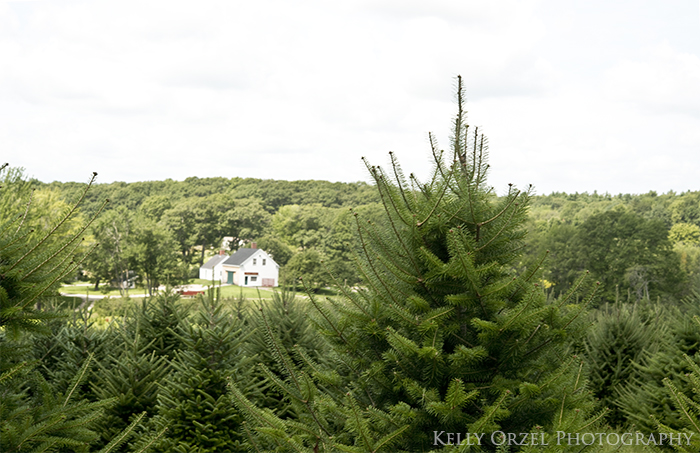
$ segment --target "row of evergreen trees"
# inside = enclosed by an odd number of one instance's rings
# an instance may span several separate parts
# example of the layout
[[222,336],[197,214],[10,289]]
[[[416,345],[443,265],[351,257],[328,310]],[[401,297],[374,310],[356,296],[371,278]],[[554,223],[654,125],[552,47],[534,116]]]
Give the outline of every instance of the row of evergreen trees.
[[[104,328],[91,320],[89,306],[66,311],[47,301],[58,281],[84,260],[76,245],[90,222],[66,240],[52,241],[75,212],[76,206],[42,237],[34,240],[23,224],[29,208],[3,212],[0,245],[0,451],[308,452],[533,451],[581,451],[581,445],[556,445],[556,433],[603,433],[672,430],[700,436],[693,390],[700,389],[700,369],[696,363],[698,325],[685,321],[691,308],[609,306],[591,328],[588,307],[598,286],[583,275],[560,298],[547,298],[541,283],[542,262],[518,274],[513,270],[523,248],[529,193],[510,187],[506,196],[498,198],[487,184],[487,139],[467,125],[461,82],[458,78],[457,106],[449,153],[442,152],[431,137],[434,172],[427,184],[405,175],[392,154],[389,171],[367,164],[385,211],[384,219],[356,217],[355,265],[364,280],[360,290],[336,283],[341,296],[322,300],[310,292],[305,302],[281,292],[268,304],[252,307],[244,301],[226,306],[213,290],[190,305],[169,292],[144,301]],[[541,433],[550,445],[504,446],[495,433]],[[450,433],[486,433],[480,445],[456,444]],[[661,319],[680,320],[659,328]]]
[[[24,385],[30,394],[33,382],[43,382],[45,387],[39,405],[47,406],[48,395],[61,395],[56,405],[65,403],[64,394],[92,413],[81,416],[82,433],[64,431],[66,425],[59,425],[62,442],[41,445],[49,451],[97,451],[116,439],[125,439],[133,428],[134,439],[114,451],[284,451],[312,451],[323,446],[323,441],[305,446],[303,432],[313,441],[315,418],[305,412],[314,407],[318,419],[328,421],[327,429],[337,429],[326,445],[327,451],[430,451],[448,447],[435,443],[435,430],[428,432],[429,441],[421,443],[425,427],[395,429],[398,422],[415,423],[432,415],[439,432],[467,432],[451,420],[461,412],[479,415],[475,404],[459,404],[449,385],[443,400],[430,401],[424,414],[419,407],[411,409],[410,395],[387,414],[350,398],[359,391],[357,376],[342,372],[342,356],[319,336],[307,317],[314,308],[288,293],[280,293],[261,310],[250,304],[241,311],[237,305],[218,300],[213,292],[197,301],[183,302],[176,294],[164,294],[136,305],[121,321],[103,327],[91,320],[88,309],[75,310],[71,319],[55,319],[48,322],[52,335],[29,338],[21,355],[42,360],[33,379]],[[491,425],[478,425],[472,430],[543,430],[551,440],[554,431],[634,432],[657,433],[661,422],[664,431],[694,432],[695,418],[684,416],[683,403],[693,411],[698,404],[684,395],[691,395],[697,384],[684,376],[698,368],[693,358],[700,329],[685,316],[677,317],[683,307],[661,308],[653,304],[608,307],[598,313],[601,319],[587,332],[584,361],[571,363],[577,380],[553,379],[544,395],[527,395],[528,405],[562,393],[566,396],[552,401],[558,405],[553,417],[525,415],[516,424],[507,402],[516,395],[509,395],[489,407],[499,416]],[[14,444],[12,434],[42,432],[50,427],[27,418],[20,427],[12,416],[4,420],[3,439],[6,451],[38,451],[36,442],[49,434],[45,433]],[[611,409],[602,420],[583,414],[596,414],[594,407]],[[520,390],[534,391],[533,384],[520,382]],[[70,403],[60,413],[68,419],[73,409]],[[360,436],[363,418],[370,437]],[[683,334],[689,341],[674,346]],[[588,386],[585,381],[585,368],[590,369]],[[648,330],[653,323],[668,327]],[[292,426],[300,431],[295,436],[289,431]],[[75,380],[77,374],[87,379]],[[436,438],[448,442],[444,435]]]

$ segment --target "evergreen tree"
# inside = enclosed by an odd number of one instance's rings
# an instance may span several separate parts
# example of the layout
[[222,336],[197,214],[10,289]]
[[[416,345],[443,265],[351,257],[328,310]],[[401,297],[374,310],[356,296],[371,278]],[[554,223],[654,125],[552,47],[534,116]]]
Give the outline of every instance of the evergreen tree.
[[[105,416],[97,423],[101,436],[101,443],[106,442],[135,420],[146,416],[150,418],[156,414],[157,398],[165,378],[172,370],[170,362],[183,345],[178,333],[187,316],[189,305],[181,303],[179,295],[169,289],[151,298],[145,298],[141,303],[132,306],[117,328],[113,329],[112,349],[101,363],[95,380],[92,385],[92,391],[100,399],[112,398],[117,400],[113,406],[105,410]],[[162,429],[139,441],[139,448],[147,449],[166,432]]]
[[87,377],[91,360],[87,360],[75,376],[65,392],[58,392],[38,373],[28,368],[27,361],[0,375],[0,451],[7,452],[62,451],[87,452],[98,436],[94,428],[95,421],[101,417],[103,408],[113,404],[114,400],[105,400],[93,402],[78,398],[77,388]]
[[249,368],[251,364],[244,349],[246,337],[241,320],[226,312],[214,290],[210,290],[200,301],[201,306],[193,323],[182,323],[177,333],[183,345],[182,349],[175,352],[175,357],[171,363],[172,372],[162,383],[157,399],[156,414],[150,425],[153,433],[168,429],[163,436],[152,444],[153,452],[170,453],[241,452],[245,450],[241,444],[240,414],[231,407],[226,390],[227,379],[232,379],[244,386],[249,384]]
[[38,240],[29,241],[35,229],[26,230],[24,223],[30,211],[31,193],[23,212],[12,211],[0,213],[0,272],[0,324],[8,338],[17,338],[21,332],[44,330],[44,326],[36,321],[40,319],[47,319],[55,317],[35,309],[42,296],[55,294],[61,279],[77,270],[79,263],[86,257],[81,247],[82,235],[89,225],[85,225],[80,231],[68,240],[58,244],[53,243],[54,236],[63,232],[63,228],[77,211],[77,204],[55,225]]
[[114,404],[105,410],[105,415],[96,424],[103,446],[140,417],[155,415],[159,385],[170,370],[166,357],[157,355],[153,347],[154,339],[147,343],[142,339],[138,332],[133,333],[121,325],[116,333],[118,341],[104,362],[99,365],[99,370],[92,384],[92,392],[101,400],[111,399],[116,400]]
[[[110,327],[97,329],[91,315],[92,311],[86,306],[82,306],[75,309],[70,313],[71,319],[67,320],[63,319],[61,324],[52,326],[55,330],[50,336],[34,338],[34,353],[36,358],[41,361],[40,371],[55,389],[62,392],[66,391],[77,372],[89,358],[91,364],[88,368],[88,376],[98,369],[100,363],[105,361],[111,349],[116,346],[115,335]],[[76,388],[76,396],[94,401],[99,399],[92,391],[87,380]]]
[[149,345],[148,352],[153,351],[156,356],[165,358],[169,361],[175,357],[175,353],[183,347],[182,340],[178,333],[191,308],[191,304],[183,302],[180,298],[179,294],[175,293],[171,287],[166,287],[165,291],[152,298],[144,298],[141,303],[133,306],[124,321],[129,337],[139,337],[141,341]]
[[[25,225],[31,206],[31,195],[24,212],[18,213],[6,204],[2,204],[7,210],[0,211],[0,452],[53,452],[64,451],[87,452],[97,435],[93,428],[95,421],[101,417],[101,409],[112,404],[113,400],[91,402],[80,398],[79,388],[88,376],[93,355],[89,354],[63,389],[54,388],[36,369],[37,361],[32,359],[28,345],[34,335],[50,333],[43,321],[56,318],[57,314],[40,309],[48,296],[54,294],[60,280],[75,271],[85,255],[80,246],[82,235],[90,222],[66,239],[56,240],[66,233],[65,229],[77,211],[78,202],[47,231],[33,237],[34,231]],[[104,452],[114,449],[134,429],[132,424],[107,446]],[[84,197],[96,174],[83,193]]]
[[[271,409],[281,418],[289,417],[293,409],[285,393],[265,376],[273,375],[278,379],[285,379],[284,371],[275,359],[275,345],[279,345],[288,354],[298,356],[298,350],[315,361],[326,362],[329,347],[322,336],[317,335],[311,319],[309,305],[297,298],[295,291],[287,289],[283,283],[279,291],[274,290],[272,300],[260,304],[257,311],[249,316],[250,327],[257,333],[250,338],[249,352],[257,363],[254,374],[260,384],[256,389],[256,405]],[[297,359],[294,365],[299,365],[304,361]],[[274,336],[274,343],[270,336]]]
[[574,294],[582,288],[581,280],[560,300],[548,302],[540,285],[539,267],[518,276],[511,270],[522,249],[529,194],[510,187],[506,195],[498,198],[487,184],[486,139],[466,124],[461,78],[457,82],[458,111],[454,124],[451,155],[445,156],[430,136],[435,169],[429,183],[421,183],[412,175],[407,179],[391,153],[391,176],[378,167],[368,165],[386,213],[382,221],[356,219],[358,238],[356,263],[365,287],[357,292],[341,286],[343,297],[325,304],[308,294],[321,319],[320,329],[331,342],[338,362],[335,370],[324,369],[303,354],[304,369],[296,367],[278,341],[271,344],[287,379],[275,381],[289,396],[297,415],[294,420],[282,420],[269,411],[257,410],[234,384],[230,388],[236,405],[248,415],[251,446],[261,451],[426,451],[443,447],[434,437],[434,432],[527,432],[537,427],[553,427],[555,416],[588,398],[580,376],[581,360],[571,356],[569,346],[584,330],[584,304],[574,304]]
[[593,324],[584,343],[586,361],[589,371],[590,388],[602,406],[610,409],[607,419],[614,427],[627,428],[627,417],[624,410],[620,406],[620,395],[634,391],[640,380],[645,380],[638,366],[646,355],[655,355],[666,339],[667,331],[664,323],[660,322],[662,318],[661,307],[647,301],[631,304],[606,304],[594,313]]
[[700,330],[693,317],[700,315],[700,297],[697,293],[682,300],[678,306],[665,306],[657,323],[665,327],[666,333],[657,339],[657,343],[653,346],[635,362],[635,376],[627,386],[620,390],[617,402],[620,409],[626,416],[630,423],[634,423],[640,430],[648,433],[657,432],[658,423],[676,429],[686,426],[687,420],[678,410],[674,395],[668,391],[666,381],[681,393],[690,395],[693,391],[693,383],[687,379],[687,375],[693,371],[687,359],[691,360],[696,364],[700,364]]
[[[693,357],[687,354],[682,354],[686,367],[691,371],[684,376],[684,384],[691,390],[683,390],[668,377],[663,378],[663,384],[670,401],[670,409],[676,411],[675,426],[666,423],[656,414],[650,414],[651,421],[655,423],[657,432],[669,432],[682,439],[680,443],[672,445],[676,451],[687,453],[700,451],[700,367],[697,360],[698,356],[697,351]],[[692,319],[697,330],[700,326],[700,319],[696,314]]]

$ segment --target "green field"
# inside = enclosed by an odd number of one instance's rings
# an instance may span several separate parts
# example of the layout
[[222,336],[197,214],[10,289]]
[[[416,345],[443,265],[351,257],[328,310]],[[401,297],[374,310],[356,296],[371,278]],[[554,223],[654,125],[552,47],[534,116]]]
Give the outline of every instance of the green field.
[[[116,288],[102,285],[98,291],[94,291],[94,284],[79,284],[75,285],[63,285],[60,289],[61,294],[73,294],[81,296],[100,296],[121,297],[120,291]],[[146,292],[141,288],[129,290],[129,296],[140,294],[141,296]]]
[[[100,296],[121,297],[121,294],[117,288],[101,285],[98,291],[94,291],[94,285],[76,284],[78,285],[64,285],[60,288],[60,292],[68,295],[87,296]],[[272,297],[272,290],[269,288],[259,288],[241,287],[234,285],[226,285],[221,287],[221,295],[226,298],[233,297],[239,297],[242,291],[243,296],[247,298],[257,298],[259,297],[268,299]],[[134,289],[129,289],[128,293],[129,297],[143,297],[146,293],[145,288],[136,288]],[[193,279],[187,283],[192,286],[192,284],[202,285],[206,287],[211,286],[212,281],[199,279]]]
[[[77,284],[79,285],[63,285],[59,291],[66,296],[62,298],[65,302],[76,297],[74,304],[79,304],[78,300],[84,299],[86,295],[92,298],[91,303],[96,314],[100,316],[121,316],[130,305],[138,302],[143,299],[145,292],[144,288],[129,289],[129,298],[123,298],[117,289],[112,287],[100,287],[100,291],[94,291],[94,285]],[[232,300],[242,298],[250,302],[258,300],[271,300],[273,292],[272,288],[259,288],[241,287],[233,285],[220,286],[222,300]],[[211,281],[194,279],[188,284],[211,284]],[[182,299],[194,301],[194,297],[186,296]]]
[[220,287],[222,298],[237,298],[242,296],[247,299],[272,299],[273,290],[269,288],[258,288],[242,287],[234,285],[226,285]]

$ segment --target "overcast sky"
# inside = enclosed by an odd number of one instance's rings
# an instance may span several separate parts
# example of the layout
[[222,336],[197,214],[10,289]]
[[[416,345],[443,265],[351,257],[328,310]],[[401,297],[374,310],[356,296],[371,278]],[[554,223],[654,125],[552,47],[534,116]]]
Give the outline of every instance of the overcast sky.
[[700,2],[696,0],[494,0],[395,0],[115,1],[0,1],[0,144],[4,160],[43,181],[84,181],[97,170],[100,182],[175,179],[215,176],[344,181],[369,180],[360,158],[365,155],[373,164],[386,164],[388,151],[396,151],[405,172],[425,177],[430,167],[427,133],[433,131],[442,147],[447,148],[454,103],[455,76],[461,74],[465,80],[469,123],[483,129],[490,142],[491,183],[500,194],[510,182],[522,187],[532,183],[539,194],[560,191],[634,193],[700,190]]

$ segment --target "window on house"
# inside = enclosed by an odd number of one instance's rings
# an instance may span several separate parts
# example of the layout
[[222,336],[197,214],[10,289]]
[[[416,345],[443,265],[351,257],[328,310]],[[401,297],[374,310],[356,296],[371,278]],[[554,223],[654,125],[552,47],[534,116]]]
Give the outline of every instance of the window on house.
[[262,264],[263,266],[266,265],[266,259],[262,259]]
[[253,259],[253,263],[251,264],[256,265],[256,259]]
[[257,280],[257,276],[252,276],[251,278],[251,282],[256,282]]

